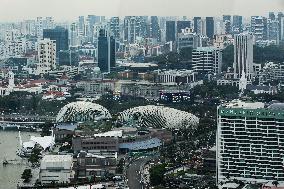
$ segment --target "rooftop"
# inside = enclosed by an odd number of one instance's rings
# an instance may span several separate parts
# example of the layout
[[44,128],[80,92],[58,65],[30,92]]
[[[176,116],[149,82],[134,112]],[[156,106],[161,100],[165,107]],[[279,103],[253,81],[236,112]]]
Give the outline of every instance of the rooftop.
[[54,163],[55,162],[72,162],[73,160],[72,156],[70,155],[45,155],[42,160],[42,162]]
[[103,133],[95,134],[93,135],[96,137],[122,137],[123,133],[122,130],[118,130],[116,131],[111,131]]
[[264,108],[265,104],[261,102],[245,102],[238,99],[236,100],[234,100],[228,103],[222,105],[223,107],[230,108],[238,108],[249,109],[253,109]]

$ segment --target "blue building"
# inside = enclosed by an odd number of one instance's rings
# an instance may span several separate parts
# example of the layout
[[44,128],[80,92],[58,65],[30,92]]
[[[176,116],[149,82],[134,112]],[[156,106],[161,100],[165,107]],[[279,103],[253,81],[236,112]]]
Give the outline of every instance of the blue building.
[[103,72],[110,72],[111,67],[115,67],[115,39],[111,36],[108,35],[106,31],[102,29],[101,31],[100,29],[98,40],[98,66],[103,74]]
[[69,49],[68,36],[68,30],[62,27],[57,27],[54,29],[44,29],[43,32],[43,38],[49,38],[51,40],[55,40],[56,42],[56,52],[57,56],[59,55],[59,51],[63,50],[64,51]]
[[167,42],[172,41],[174,42],[176,39],[176,22],[174,21],[166,21],[166,40]]
[[213,39],[214,33],[214,18],[212,17],[206,17],[206,36],[210,38],[211,39]]

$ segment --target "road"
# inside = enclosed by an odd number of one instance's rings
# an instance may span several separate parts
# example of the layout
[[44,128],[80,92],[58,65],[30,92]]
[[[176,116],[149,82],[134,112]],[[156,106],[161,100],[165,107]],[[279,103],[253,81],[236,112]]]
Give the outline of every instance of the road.
[[141,181],[140,168],[142,166],[148,161],[152,158],[150,157],[142,157],[140,158],[132,163],[133,164],[130,164],[127,170],[127,174],[128,182],[129,189],[143,189],[143,185],[139,182]]

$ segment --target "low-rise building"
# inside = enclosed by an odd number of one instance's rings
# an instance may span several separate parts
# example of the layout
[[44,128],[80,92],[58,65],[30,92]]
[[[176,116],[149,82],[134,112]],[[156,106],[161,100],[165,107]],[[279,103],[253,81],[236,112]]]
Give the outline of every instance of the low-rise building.
[[75,178],[78,179],[85,179],[89,177],[100,177],[105,175],[109,173],[115,174],[117,162],[117,155],[110,156],[98,155],[93,154],[82,151],[78,154],[77,159],[74,165],[75,174]]
[[39,177],[41,184],[62,183],[70,183],[73,178],[74,178],[73,165],[73,160],[72,156],[68,155],[45,155],[42,160],[41,162],[40,171]]

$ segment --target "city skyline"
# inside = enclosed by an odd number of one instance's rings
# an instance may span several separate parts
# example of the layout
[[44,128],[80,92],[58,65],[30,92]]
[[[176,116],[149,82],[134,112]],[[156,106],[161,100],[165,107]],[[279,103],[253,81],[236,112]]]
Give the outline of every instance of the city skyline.
[[84,0],[84,2],[76,0],[59,0],[61,1],[51,0],[47,1],[41,0],[2,0],[0,10],[0,22],[4,22],[17,21],[25,19],[31,19],[40,16],[50,16],[54,17],[56,21],[70,21],[75,19],[80,15],[86,15],[90,14],[108,16],[146,15],[169,16],[187,16],[191,17],[196,16],[219,16],[225,14],[237,14],[245,16],[264,15],[271,11],[276,12],[284,10],[284,2],[280,0],[252,0],[248,1],[244,0],[214,0],[210,1],[206,0],[195,1],[191,0],[180,0],[176,1],[166,0],[157,0],[153,1],[149,0],[140,1],[136,0],[106,0],[102,1],[98,0]]

